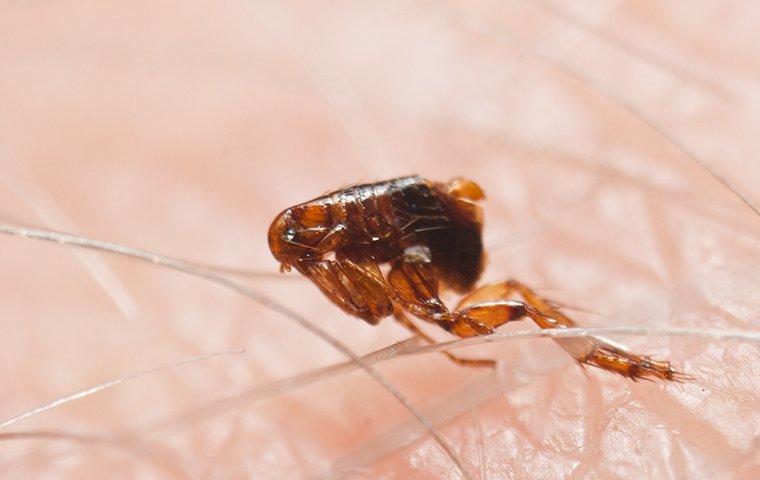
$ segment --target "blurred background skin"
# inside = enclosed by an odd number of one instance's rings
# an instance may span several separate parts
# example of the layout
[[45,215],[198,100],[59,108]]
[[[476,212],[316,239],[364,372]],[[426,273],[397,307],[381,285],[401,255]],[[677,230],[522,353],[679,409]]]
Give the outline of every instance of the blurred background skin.
[[[191,2],[37,2],[0,3],[0,210],[4,222],[62,230],[222,267],[277,273],[264,239],[269,223],[281,209],[342,186],[416,173],[438,181],[465,174],[485,188],[486,240],[490,254],[484,282],[514,277],[575,308],[574,318],[586,326],[632,325],[752,330],[760,318],[760,219],[683,151],[701,157],[758,203],[758,24],[760,13],[752,2],[358,2]],[[0,383],[0,419],[9,418],[82,389],[199,355],[245,349],[243,354],[226,355],[144,375],[4,428],[0,468],[3,477],[134,478],[463,478],[437,444],[396,400],[361,372],[348,373],[258,400],[235,400],[200,418],[190,412],[272,382],[346,359],[289,319],[207,282],[140,262],[5,236],[0,239]],[[459,355],[500,359],[496,372],[458,368],[438,354],[393,359],[376,366],[449,442],[472,478],[756,478],[760,474],[757,345],[747,342],[690,338],[624,337],[619,341],[699,376],[701,384],[634,383],[597,370],[582,370],[550,340],[533,339],[471,347]],[[390,319],[373,328],[338,311],[309,282],[294,278],[241,278],[243,282],[301,313],[358,353],[367,353],[409,337]]]

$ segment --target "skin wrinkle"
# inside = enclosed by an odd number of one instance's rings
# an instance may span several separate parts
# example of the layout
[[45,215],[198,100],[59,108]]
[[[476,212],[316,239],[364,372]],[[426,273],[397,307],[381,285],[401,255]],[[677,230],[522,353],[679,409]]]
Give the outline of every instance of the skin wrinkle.
[[[752,91],[757,75],[755,36],[742,26],[758,14],[730,2],[719,17],[700,17],[715,1],[684,6],[624,1],[600,17],[584,17],[583,3],[553,3],[549,13],[514,2],[483,2],[472,8],[455,3],[365,5],[283,4],[259,14],[267,5],[235,1],[223,10],[204,3],[65,4],[5,5],[0,20],[0,59],[6,67],[0,75],[0,169],[4,184],[21,186],[25,171],[86,236],[236,269],[277,272],[264,238],[268,223],[280,209],[345,185],[415,173],[440,181],[464,174],[483,185],[489,281],[512,276],[579,310],[569,312],[584,326],[630,325],[747,329],[757,324],[758,242],[760,219],[710,176],[635,118],[622,119],[618,99],[600,100],[583,78],[625,92],[624,98],[751,196],[758,177]],[[68,250],[2,236],[3,281],[0,308],[0,377],[7,393],[0,402],[0,418],[6,418],[105,379],[209,352],[246,348],[246,357],[168,371],[53,410],[17,427],[24,432],[47,431],[91,440],[79,443],[4,437],[0,472],[15,476],[91,477],[99,471],[173,478],[195,477],[320,478],[339,459],[387,434],[386,456],[366,464],[354,464],[365,478],[458,477],[445,457],[404,411],[360,373],[344,373],[261,401],[242,400],[185,428],[140,432],[139,426],[192,411],[226,396],[344,360],[268,310],[196,281],[111,257],[103,259],[134,298],[139,314],[128,322]],[[553,471],[590,479],[649,473],[660,478],[754,478],[760,470],[756,442],[743,442],[730,424],[732,411],[746,411],[743,428],[757,435],[757,349],[731,340],[621,336],[620,342],[704,376],[698,385],[635,384],[594,369],[581,370],[551,341],[531,339],[484,344],[456,350],[462,356],[499,358],[497,373],[457,368],[436,354],[398,358],[377,367],[428,414],[432,405],[458,404],[457,389],[492,378],[505,391],[476,397],[477,426],[464,399],[457,415],[438,426],[476,478],[551,478]],[[372,327],[342,314],[306,281],[241,279],[308,317],[359,353],[370,352],[407,337],[391,320]],[[626,463],[624,446],[604,442],[636,404],[651,414],[630,419],[639,431],[659,429],[670,445],[643,447],[644,467]],[[575,411],[585,431],[579,457],[548,455],[542,437],[556,411]],[[36,216],[11,192],[0,187],[0,215],[39,227]],[[597,48],[609,32],[639,55]],[[559,52],[579,79],[564,78],[553,61]],[[644,205],[651,215],[642,222],[620,217]],[[409,443],[393,426],[407,424],[420,439]],[[113,446],[113,433],[135,430],[135,437]],[[667,272],[673,285],[658,284],[653,272]],[[717,96],[689,86],[683,77],[718,92]],[[472,442],[483,431],[482,457]],[[716,461],[714,448],[737,462]],[[657,75],[645,76],[647,63],[656,63]],[[572,32],[573,44],[555,43]],[[548,398],[550,387],[564,403]]]

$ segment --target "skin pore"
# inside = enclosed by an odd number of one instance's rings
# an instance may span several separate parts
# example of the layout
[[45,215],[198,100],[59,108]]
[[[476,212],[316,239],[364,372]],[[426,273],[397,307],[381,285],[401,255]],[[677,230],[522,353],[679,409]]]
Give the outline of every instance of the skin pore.
[[[691,2],[681,7],[639,2],[510,3],[394,2],[379,6],[299,2],[234,2],[223,9],[209,2],[38,3],[1,6],[0,86],[0,188],[3,222],[75,233],[200,263],[266,274],[230,277],[302,315],[359,355],[407,340],[408,332],[389,319],[374,328],[343,314],[296,273],[281,276],[265,244],[268,224],[281,209],[349,184],[417,173],[441,181],[463,174],[483,186],[488,263],[483,282],[514,277],[569,307],[567,312],[583,326],[631,326],[752,331],[758,321],[760,216],[697,163],[703,159],[756,204],[758,116],[753,95],[758,76],[755,11],[731,2]],[[346,357],[295,322],[238,294],[192,276],[121,257],[4,235],[0,349],[3,388],[0,422],[105,382],[125,381],[2,428],[1,474],[22,479],[55,471],[69,477],[155,475],[161,478],[465,478],[452,459],[398,400],[356,367],[304,385],[274,383],[347,361]],[[456,350],[458,356],[499,359],[497,371],[463,369],[439,354],[398,357],[373,366],[432,425],[471,478],[754,478],[760,473],[757,345],[751,341],[639,334],[613,337],[637,352],[668,360],[699,380],[682,384],[636,383],[593,369],[581,370],[553,341],[520,338]],[[536,329],[525,321],[500,330]],[[451,339],[434,327],[425,330],[439,340]]]

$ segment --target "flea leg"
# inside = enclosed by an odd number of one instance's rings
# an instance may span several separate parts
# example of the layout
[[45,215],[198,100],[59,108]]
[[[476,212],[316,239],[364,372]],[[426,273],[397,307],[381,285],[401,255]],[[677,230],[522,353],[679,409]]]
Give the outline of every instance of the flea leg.
[[[575,327],[574,322],[559,311],[558,307],[535,293],[533,290],[514,280],[507,281],[486,285],[477,289],[463,298],[456,309],[463,314],[476,317],[483,323],[489,324],[495,327],[503,323],[503,315],[515,315],[514,306],[517,302],[506,300],[514,292],[525,301],[525,316],[529,317],[542,329]],[[670,362],[654,360],[646,356],[638,355],[608,340],[601,338],[588,336],[583,337],[555,339],[555,341],[582,365],[589,365],[601,368],[635,380],[656,378],[675,381],[686,380],[692,378],[673,369]],[[512,308],[506,307],[506,303],[512,303]],[[493,322],[489,322],[489,318],[493,318]]]
[[389,286],[386,282],[376,262],[354,262],[345,258],[341,258],[334,260],[327,260],[311,262],[300,262],[294,265],[301,273],[315,283],[330,300],[346,312],[362,319],[373,325],[377,324],[379,320],[392,314],[394,306]]
[[[394,316],[399,323],[400,323],[415,335],[428,343],[432,344],[436,343],[433,339],[420,330],[404,313],[401,309],[397,308],[394,312]],[[462,366],[483,368],[486,367],[491,368],[495,367],[496,363],[494,360],[486,359],[468,359],[459,357],[449,352],[445,351],[442,353],[455,363]]]
[[[433,344],[432,339],[419,330],[404,313],[405,311],[423,320],[434,323],[447,330],[458,335],[460,333],[452,331],[455,325],[476,335],[482,335],[493,333],[493,329],[489,325],[482,324],[473,319],[464,318],[456,312],[451,312],[438,297],[439,278],[435,269],[430,262],[429,251],[423,247],[408,249],[402,258],[395,262],[388,275],[388,281],[392,289],[395,302],[398,306],[394,314],[397,320],[416,335]],[[447,352],[443,352],[456,363],[461,365],[479,367],[492,367],[496,364],[493,360],[479,359],[462,359]]]

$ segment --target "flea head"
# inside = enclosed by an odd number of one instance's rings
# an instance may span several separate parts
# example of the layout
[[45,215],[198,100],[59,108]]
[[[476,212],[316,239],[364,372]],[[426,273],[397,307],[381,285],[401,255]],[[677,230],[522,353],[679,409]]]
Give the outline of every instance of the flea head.
[[269,247],[276,260],[280,262],[282,271],[289,271],[292,265],[302,261],[312,261],[320,258],[327,253],[334,250],[341,244],[345,228],[341,225],[331,225],[326,223],[327,212],[325,207],[318,205],[306,205],[291,208],[280,213],[270,226],[268,235]]

